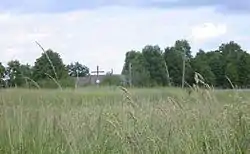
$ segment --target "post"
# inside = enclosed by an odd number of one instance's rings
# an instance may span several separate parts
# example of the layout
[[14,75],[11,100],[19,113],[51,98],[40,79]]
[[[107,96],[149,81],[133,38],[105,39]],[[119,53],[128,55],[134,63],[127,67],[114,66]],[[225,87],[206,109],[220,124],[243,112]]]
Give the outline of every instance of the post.
[[99,79],[99,66],[97,66],[97,76],[96,80],[98,83]]
[[131,88],[132,86],[132,65],[133,64],[129,63],[129,84]]
[[75,89],[77,89],[79,80],[78,71],[79,70],[76,70],[77,76],[77,78],[75,82]]
[[183,51],[183,67],[182,71],[183,69],[182,74],[182,90],[184,88],[185,78],[185,66],[186,60],[185,56],[186,58],[185,52],[185,48]]
[[169,74],[168,67],[165,60],[164,59],[164,63],[166,70],[167,75],[166,73],[167,77],[168,86],[171,86],[171,83]]

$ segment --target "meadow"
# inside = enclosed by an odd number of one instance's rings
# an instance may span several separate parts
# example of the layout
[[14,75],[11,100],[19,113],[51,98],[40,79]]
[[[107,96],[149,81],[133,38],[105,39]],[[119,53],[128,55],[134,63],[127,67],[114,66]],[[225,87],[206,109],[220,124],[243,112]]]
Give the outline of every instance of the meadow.
[[250,153],[250,92],[245,91],[226,91],[204,90],[201,89],[194,91],[190,94],[187,91],[176,88],[132,89],[127,89],[118,87],[88,88],[76,90],[44,90],[12,89],[0,90],[0,154],[95,154],[100,153],[115,154],[119,153],[128,154],[151,154],[155,153],[174,154],[199,154],[203,153],[220,154],[238,154]]

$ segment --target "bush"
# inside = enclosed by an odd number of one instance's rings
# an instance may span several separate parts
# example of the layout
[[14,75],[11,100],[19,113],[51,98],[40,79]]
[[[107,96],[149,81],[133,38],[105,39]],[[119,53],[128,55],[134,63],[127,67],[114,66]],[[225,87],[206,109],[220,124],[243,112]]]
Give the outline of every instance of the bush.
[[[41,80],[36,83],[41,87],[39,88],[45,88],[54,89],[59,88],[58,84],[54,81],[51,79],[47,79],[45,80]],[[61,79],[58,81],[59,85],[63,88],[73,88],[75,86],[75,82],[74,79],[70,78],[64,78],[66,79]],[[32,87],[36,86],[34,85],[34,83]]]
[[110,76],[106,76],[101,83],[101,85],[108,86],[116,86],[121,85],[122,80],[121,79],[119,76],[111,75]]

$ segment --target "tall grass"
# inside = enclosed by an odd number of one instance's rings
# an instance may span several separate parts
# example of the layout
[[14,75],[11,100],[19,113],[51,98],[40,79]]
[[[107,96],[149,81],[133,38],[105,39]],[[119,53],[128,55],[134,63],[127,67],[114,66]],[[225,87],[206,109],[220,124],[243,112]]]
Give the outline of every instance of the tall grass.
[[205,90],[199,89],[193,91],[190,95],[184,91],[177,89],[133,89],[115,88],[111,89],[103,88],[82,90],[38,90],[12,89],[0,91],[0,153],[6,154],[17,153],[33,154],[35,153],[50,154],[64,153],[68,154],[89,153],[106,153],[110,154],[115,153],[144,153],[188,153],[192,154],[209,153],[224,153],[228,154],[245,153],[249,153],[250,133],[249,135],[250,125],[249,98],[247,92],[238,93],[236,96],[234,92],[218,92],[209,90],[208,93],[202,94]]

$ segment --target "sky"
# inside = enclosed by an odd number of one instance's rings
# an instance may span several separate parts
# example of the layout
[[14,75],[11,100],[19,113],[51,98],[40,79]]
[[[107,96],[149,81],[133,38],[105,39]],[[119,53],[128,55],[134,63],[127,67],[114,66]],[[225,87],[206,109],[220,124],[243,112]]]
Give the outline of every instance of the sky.
[[91,71],[95,71],[97,64],[103,71],[107,72],[113,69],[116,74],[121,72],[124,62],[126,51],[135,50],[141,51],[145,45],[159,45],[163,51],[166,46],[172,46],[177,39],[187,39],[191,45],[193,54],[195,54],[200,48],[206,50],[213,50],[218,48],[221,43],[225,43],[232,40],[240,44],[244,50],[250,50],[250,1],[242,0],[232,1],[234,0],[137,0],[52,0],[0,0],[0,62],[6,65],[8,61],[17,59],[22,63],[28,63],[32,65],[42,52],[35,42],[37,41],[46,49],[50,49],[59,53],[65,64],[77,61],[89,67]]

